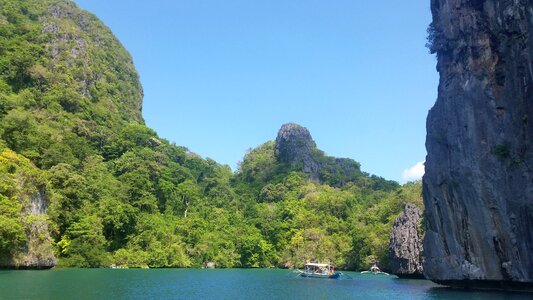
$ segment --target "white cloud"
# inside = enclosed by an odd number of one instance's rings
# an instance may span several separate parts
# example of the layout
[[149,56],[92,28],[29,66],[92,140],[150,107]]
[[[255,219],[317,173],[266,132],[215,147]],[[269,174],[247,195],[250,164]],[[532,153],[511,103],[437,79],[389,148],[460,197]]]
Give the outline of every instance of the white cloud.
[[424,174],[425,170],[424,161],[420,162],[417,163],[417,164],[410,168],[403,170],[402,174],[402,178],[407,181],[415,181],[421,179]]

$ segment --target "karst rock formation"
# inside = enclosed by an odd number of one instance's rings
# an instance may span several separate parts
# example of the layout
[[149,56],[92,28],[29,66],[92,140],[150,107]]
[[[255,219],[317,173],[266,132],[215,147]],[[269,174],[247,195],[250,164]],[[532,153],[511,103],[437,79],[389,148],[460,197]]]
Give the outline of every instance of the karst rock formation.
[[533,282],[533,68],[533,0],[431,0],[433,21],[429,28],[429,47],[438,57],[437,69],[440,75],[438,98],[427,119],[427,147],[426,173],[423,179],[423,192],[428,226],[424,243],[424,273],[430,280],[447,285],[512,289],[531,289]]
[[396,218],[391,232],[389,246],[390,272],[402,278],[423,278],[422,255],[423,250],[421,232],[420,232],[422,213],[416,206],[408,203],[405,206],[404,210],[400,216]]

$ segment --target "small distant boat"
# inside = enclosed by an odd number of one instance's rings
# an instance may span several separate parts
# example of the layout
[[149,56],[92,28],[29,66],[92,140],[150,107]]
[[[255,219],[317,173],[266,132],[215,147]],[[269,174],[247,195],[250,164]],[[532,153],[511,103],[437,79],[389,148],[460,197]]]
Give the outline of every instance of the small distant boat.
[[303,270],[296,270],[300,273],[298,275],[302,277],[321,278],[338,279],[342,273],[336,273],[332,264],[320,263],[306,263]]
[[376,264],[372,264],[374,265],[369,269],[371,270],[366,271],[362,271],[361,274],[366,274],[383,275],[389,275],[388,273],[384,272],[379,269]]

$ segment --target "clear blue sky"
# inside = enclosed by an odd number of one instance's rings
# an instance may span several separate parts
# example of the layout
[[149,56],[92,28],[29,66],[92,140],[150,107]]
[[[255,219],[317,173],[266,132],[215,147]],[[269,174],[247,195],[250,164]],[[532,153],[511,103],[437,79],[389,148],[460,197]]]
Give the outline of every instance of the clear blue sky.
[[431,19],[429,1],[281,0],[258,1],[246,0],[154,0],[148,1],[114,0],[75,0],[79,6],[95,14],[108,26],[131,53],[141,78],[145,94],[143,112],[147,125],[156,130],[160,136],[203,156],[212,158],[235,169],[247,149],[273,139],[282,123],[295,122],[308,128],[319,147],[329,155],[352,158],[360,162],[364,171],[404,183],[402,172],[425,159],[425,118],[437,95],[438,74],[435,70],[436,59],[425,48],[426,29]]

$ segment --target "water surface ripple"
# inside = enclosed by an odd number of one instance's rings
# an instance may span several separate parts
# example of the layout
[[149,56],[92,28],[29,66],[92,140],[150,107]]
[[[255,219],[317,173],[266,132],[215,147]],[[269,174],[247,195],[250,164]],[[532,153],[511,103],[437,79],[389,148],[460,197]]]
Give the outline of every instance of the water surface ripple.
[[222,269],[212,270],[190,269],[54,269],[45,271],[0,271],[0,299],[255,299],[429,299],[476,299],[485,300],[500,299],[504,300],[533,299],[533,294],[502,292],[476,292],[444,288],[426,280],[409,280],[399,279],[394,276],[367,275],[345,272],[354,278],[350,280],[341,280],[302,278],[294,277],[290,270],[266,269]]

